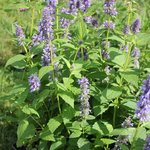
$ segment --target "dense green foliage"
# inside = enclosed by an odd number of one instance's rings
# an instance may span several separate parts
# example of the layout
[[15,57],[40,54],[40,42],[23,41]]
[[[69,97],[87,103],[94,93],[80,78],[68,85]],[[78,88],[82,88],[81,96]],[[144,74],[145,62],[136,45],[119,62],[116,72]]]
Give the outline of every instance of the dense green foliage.
[[[32,37],[38,30],[38,23],[42,16],[42,12],[46,4],[43,0],[39,1],[16,0],[15,2],[7,1],[7,5],[1,0],[1,12],[2,19],[0,23],[1,29],[1,53],[12,52],[17,54],[9,59],[6,64],[4,69],[1,69],[0,82],[1,102],[0,128],[1,133],[0,138],[0,149],[11,149],[17,147],[22,149],[35,150],[54,150],[59,149],[70,150],[85,149],[89,150],[106,149],[106,150],[113,149],[116,144],[123,150],[142,150],[147,135],[150,131],[150,122],[142,123],[135,116],[135,112],[141,92],[141,87],[144,79],[146,79],[150,72],[150,2],[146,1],[133,1],[133,2],[117,0],[116,5],[118,15],[112,18],[116,25],[115,30],[105,29],[103,26],[103,22],[108,19],[103,10],[104,1],[94,0],[91,6],[87,9],[86,14],[79,10],[77,16],[73,15],[61,13],[61,7],[67,7],[67,2],[59,1],[56,10],[56,17],[54,21],[54,38],[49,42],[54,44],[56,48],[56,57],[51,59],[51,63],[47,66],[42,66],[41,61],[44,42],[31,48]],[[89,82],[90,99],[89,99],[91,114],[83,117],[80,112],[80,100],[81,88],[78,82],[82,77],[86,77]],[[135,34],[131,32],[127,37],[122,32],[125,24],[129,23],[130,25],[139,17],[142,23],[140,33]],[[24,44],[19,47],[15,35],[15,22],[22,26],[26,37]],[[39,90],[32,93],[28,82],[28,77],[34,74],[38,76],[41,85]],[[132,55],[135,46],[140,50],[139,67],[135,68],[134,59]],[[98,21],[98,26],[94,27],[84,21],[85,16],[94,16]],[[67,29],[62,29],[59,21],[62,17],[69,20],[74,20]],[[125,127],[121,125],[129,116],[132,120],[133,126]],[[109,53],[110,58],[106,59],[102,54],[103,48]],[[118,138],[128,136],[126,143],[122,142],[118,143]],[[122,46],[128,44],[129,48],[128,52],[121,50]],[[71,33],[71,39],[66,36],[62,36],[63,32]],[[59,63],[59,71],[55,72],[55,63]],[[19,11],[20,8],[30,8],[23,13]],[[110,41],[110,47],[105,47],[102,43],[106,40],[106,46]],[[2,54],[1,65],[6,58]],[[84,59],[86,53],[89,57]],[[107,66],[111,69],[107,72]],[[50,72],[53,74],[50,78]],[[5,34],[7,35],[4,39]]]

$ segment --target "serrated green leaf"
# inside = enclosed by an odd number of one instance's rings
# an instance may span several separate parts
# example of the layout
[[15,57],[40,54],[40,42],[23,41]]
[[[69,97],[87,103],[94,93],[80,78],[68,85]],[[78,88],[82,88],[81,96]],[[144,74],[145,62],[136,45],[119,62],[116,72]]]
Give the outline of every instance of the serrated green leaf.
[[27,105],[25,105],[22,110],[24,113],[29,115],[34,114],[38,116],[40,119],[40,117],[37,111]]
[[42,67],[39,71],[39,79],[42,79],[42,77],[54,69],[53,68],[52,66],[44,66],[46,67]]
[[18,55],[17,55],[13,57],[8,60],[5,66],[6,67],[20,61],[25,59],[25,56],[20,54]]
[[48,125],[48,127],[51,133],[54,133],[57,128],[61,125],[62,121],[62,120],[61,116],[57,116],[57,117],[50,119],[47,125]]
[[58,93],[58,97],[59,96],[68,104],[73,108],[74,108],[74,98],[71,92],[67,91],[62,91]]
[[17,146],[19,147],[26,143],[26,140],[32,138],[35,134],[35,128],[33,124],[28,124],[30,123],[26,120],[24,120],[20,122],[17,130]]

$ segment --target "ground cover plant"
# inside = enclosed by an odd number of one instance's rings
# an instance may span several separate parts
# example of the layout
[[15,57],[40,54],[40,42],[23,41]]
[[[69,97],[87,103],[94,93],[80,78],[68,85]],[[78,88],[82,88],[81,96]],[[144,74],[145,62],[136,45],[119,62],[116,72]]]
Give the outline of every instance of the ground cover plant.
[[13,25],[13,32],[16,38],[16,47],[20,50],[18,54],[7,61],[5,68],[12,70],[14,69],[18,74],[19,81],[15,83],[10,93],[2,97],[2,99],[9,99],[11,112],[6,115],[13,123],[17,124],[16,128],[17,140],[12,147],[14,149],[27,149],[32,150],[37,149],[42,150],[51,150],[60,149],[69,150],[86,149],[91,150],[95,149],[116,150],[122,149],[123,150],[148,150],[150,139],[150,93],[149,42],[150,38],[149,29],[149,13],[147,9],[141,8],[143,3],[128,0],[124,1],[106,0],[102,1],[96,0],[68,0],[64,1],[50,0],[45,1],[25,1],[19,10],[24,13],[30,11],[32,16],[27,24],[23,24],[17,20]]

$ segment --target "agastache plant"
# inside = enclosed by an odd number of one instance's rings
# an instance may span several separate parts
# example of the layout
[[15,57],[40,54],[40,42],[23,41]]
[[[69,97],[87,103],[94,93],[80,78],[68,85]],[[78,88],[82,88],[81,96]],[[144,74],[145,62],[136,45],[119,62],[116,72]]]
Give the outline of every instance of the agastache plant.
[[30,91],[31,93],[39,90],[40,88],[40,81],[37,75],[33,75],[29,76],[28,80],[30,88]]
[[87,78],[86,77],[82,77],[82,78],[78,80],[78,84],[80,85],[80,91],[81,93],[79,98],[80,100],[81,106],[80,104],[81,116],[85,117],[88,116],[91,110],[90,111],[89,97],[90,99],[89,92],[90,92],[89,89],[89,82]]
[[142,91],[142,95],[141,95],[139,100],[137,104],[137,107],[135,113],[136,117],[141,121],[139,122],[146,122],[150,121],[150,76],[148,76],[148,77],[145,81],[144,79],[143,85],[141,91]]
[[25,39],[25,35],[23,31],[22,27],[17,24],[15,24],[16,28],[16,34],[17,40],[19,45],[23,45]]

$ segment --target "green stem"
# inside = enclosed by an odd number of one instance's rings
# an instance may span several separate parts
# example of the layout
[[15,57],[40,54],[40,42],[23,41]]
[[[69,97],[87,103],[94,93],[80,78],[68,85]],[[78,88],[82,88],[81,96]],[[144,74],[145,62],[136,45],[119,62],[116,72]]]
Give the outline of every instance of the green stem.
[[30,115],[30,116],[41,128],[42,130],[43,128],[43,127],[34,117]]
[[52,42],[50,40],[50,55],[52,67],[53,67],[52,76],[53,82],[55,78],[54,68],[53,55],[53,51]]
[[33,7],[32,12],[32,19],[31,23],[30,36],[32,36],[34,24],[34,17],[35,9]]
[[139,121],[138,126],[136,129],[133,139],[130,150],[135,150],[135,146],[134,142],[136,138],[138,132],[139,126],[140,128],[140,123]]
[[59,112],[61,115],[61,109],[60,105],[59,96],[57,96],[57,99]]
[[115,129],[116,117],[117,110],[118,104],[118,97],[117,97],[114,108],[113,119],[113,126]]

